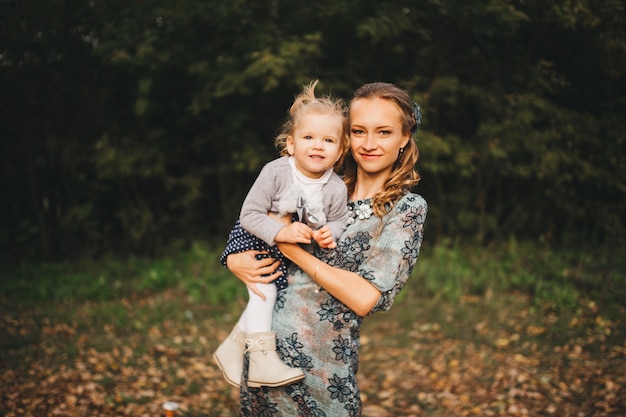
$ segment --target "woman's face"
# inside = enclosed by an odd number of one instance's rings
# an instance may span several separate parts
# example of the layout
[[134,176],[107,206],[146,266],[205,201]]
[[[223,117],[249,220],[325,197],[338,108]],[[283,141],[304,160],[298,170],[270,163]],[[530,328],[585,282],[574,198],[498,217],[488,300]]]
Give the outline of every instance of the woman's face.
[[369,175],[390,175],[401,148],[405,147],[410,137],[410,133],[402,134],[402,127],[401,110],[394,102],[379,98],[355,99],[350,106],[350,143],[352,155],[360,170]]

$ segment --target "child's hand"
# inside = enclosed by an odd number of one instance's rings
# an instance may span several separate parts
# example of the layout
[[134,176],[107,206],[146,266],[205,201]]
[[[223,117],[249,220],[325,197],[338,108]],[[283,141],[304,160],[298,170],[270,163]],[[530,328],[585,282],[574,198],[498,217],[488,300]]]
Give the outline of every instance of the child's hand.
[[319,229],[312,232],[312,236],[313,238],[321,248],[334,249],[337,245],[333,238],[331,230],[328,226],[324,226]]
[[311,242],[312,234],[312,229],[306,225],[300,222],[294,222],[286,226],[281,229],[276,236],[275,241],[283,243],[303,243],[307,244]]

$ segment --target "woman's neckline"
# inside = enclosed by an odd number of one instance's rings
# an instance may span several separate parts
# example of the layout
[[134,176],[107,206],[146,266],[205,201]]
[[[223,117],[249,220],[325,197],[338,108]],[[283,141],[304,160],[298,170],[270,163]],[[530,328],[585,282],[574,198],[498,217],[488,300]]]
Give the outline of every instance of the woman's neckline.
[[361,198],[357,199],[351,198],[348,200],[348,203],[359,203],[366,202],[370,203],[373,201],[373,197],[367,197],[365,198]]
[[354,223],[358,220],[366,220],[370,218],[373,214],[372,203],[372,198],[366,198],[348,202],[348,223],[349,225]]

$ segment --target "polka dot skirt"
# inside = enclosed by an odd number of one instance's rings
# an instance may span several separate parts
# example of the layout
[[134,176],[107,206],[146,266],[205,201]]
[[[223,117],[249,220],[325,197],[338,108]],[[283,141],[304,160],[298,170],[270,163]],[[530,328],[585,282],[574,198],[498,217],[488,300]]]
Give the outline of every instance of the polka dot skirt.
[[227,241],[227,245],[220,258],[220,262],[226,267],[226,259],[229,254],[244,252],[249,250],[268,251],[269,255],[257,255],[257,259],[270,257],[280,261],[279,269],[284,273],[274,281],[278,290],[284,289],[288,286],[287,281],[287,268],[290,261],[282,255],[276,246],[270,246],[262,240],[247,231],[241,227],[239,220],[237,220],[230,233]]

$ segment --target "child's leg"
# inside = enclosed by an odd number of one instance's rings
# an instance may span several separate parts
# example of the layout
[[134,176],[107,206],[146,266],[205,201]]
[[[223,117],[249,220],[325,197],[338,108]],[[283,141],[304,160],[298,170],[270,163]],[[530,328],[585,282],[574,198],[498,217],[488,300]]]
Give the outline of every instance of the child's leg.
[[264,300],[249,290],[250,297],[246,309],[243,314],[248,335],[246,342],[250,356],[248,378],[248,385],[252,387],[269,386],[273,387],[286,385],[302,380],[304,375],[301,369],[290,367],[281,361],[276,351],[276,338],[275,333],[271,331],[273,311],[277,296],[276,284],[271,284],[257,284],[257,288],[268,298]]
[[[216,362],[222,371],[227,382],[234,386],[239,386],[240,381],[243,370],[244,354],[246,346],[247,333],[266,333],[271,331],[272,317],[274,304],[277,296],[277,289],[275,284],[256,284],[261,291],[266,297],[266,301],[249,290],[249,302],[244,311],[241,315],[238,322],[225,341],[221,344],[213,355]],[[280,366],[287,366],[281,363]],[[281,376],[280,380],[285,379]]]
[[240,327],[247,333],[269,332],[272,328],[272,319],[274,306],[277,296],[277,289],[275,284],[272,283],[268,284],[257,284],[257,288],[265,295],[266,300],[264,300],[253,292],[248,288],[249,300],[246,308],[240,319]]
[[234,326],[228,337],[222,342],[213,355],[215,361],[222,372],[227,382],[235,387],[239,387],[242,377],[247,334],[240,328],[239,324]]

